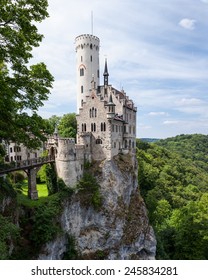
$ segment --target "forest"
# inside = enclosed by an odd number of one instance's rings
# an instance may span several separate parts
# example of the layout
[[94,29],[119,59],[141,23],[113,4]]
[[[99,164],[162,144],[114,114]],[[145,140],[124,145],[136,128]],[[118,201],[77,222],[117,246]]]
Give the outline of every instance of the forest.
[[157,259],[182,259],[187,260],[208,259],[208,157],[208,136],[196,134],[191,135],[181,135],[152,143],[145,142],[138,139],[137,142],[138,178],[140,190],[147,206],[150,222],[154,229],[157,240]]

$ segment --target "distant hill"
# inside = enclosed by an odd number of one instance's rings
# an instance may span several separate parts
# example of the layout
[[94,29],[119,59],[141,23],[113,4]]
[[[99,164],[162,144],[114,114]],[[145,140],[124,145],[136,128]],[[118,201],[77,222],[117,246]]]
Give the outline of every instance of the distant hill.
[[198,166],[204,168],[207,172],[208,170],[208,166],[203,164],[207,164],[208,162],[208,135],[197,134],[193,134],[187,135],[182,134],[175,137],[168,138],[163,140],[160,140],[156,143],[160,146],[164,147],[170,151],[177,153],[183,157],[184,158],[192,160]]
[[150,221],[154,229],[157,239],[157,259],[201,260],[208,259],[208,135],[194,134],[192,135],[181,135],[152,143],[148,143],[137,138],[138,179],[139,187],[147,205]]
[[144,142],[153,143],[158,141],[161,139],[153,138],[140,138],[140,140]]

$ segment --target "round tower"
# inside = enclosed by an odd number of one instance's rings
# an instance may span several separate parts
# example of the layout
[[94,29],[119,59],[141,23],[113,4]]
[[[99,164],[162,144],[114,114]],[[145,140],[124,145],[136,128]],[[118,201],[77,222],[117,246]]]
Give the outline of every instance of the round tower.
[[99,54],[100,42],[99,38],[93,35],[88,34],[84,34],[79,36],[75,38],[76,52],[76,62],[77,84],[77,111],[79,114],[79,108],[81,108],[86,99],[86,97],[89,93],[92,87],[92,80],[96,88],[99,86]]

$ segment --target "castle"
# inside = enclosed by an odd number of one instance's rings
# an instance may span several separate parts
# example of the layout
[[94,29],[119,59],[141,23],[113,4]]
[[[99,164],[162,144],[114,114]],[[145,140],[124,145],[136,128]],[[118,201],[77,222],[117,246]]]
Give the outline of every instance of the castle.
[[120,153],[134,153],[136,145],[136,115],[137,109],[134,105],[133,101],[129,98],[123,90],[119,91],[111,86],[108,81],[109,75],[108,71],[107,60],[105,60],[105,64],[103,76],[103,85],[100,85],[99,52],[100,46],[100,41],[98,37],[88,34],[78,36],[75,40],[76,50],[77,95],[77,139],[65,138],[60,138],[56,130],[53,137],[49,138],[47,146],[50,155],[55,155],[57,174],[68,186],[72,186],[82,177],[84,168],[84,163],[95,161],[110,160],[116,155]]

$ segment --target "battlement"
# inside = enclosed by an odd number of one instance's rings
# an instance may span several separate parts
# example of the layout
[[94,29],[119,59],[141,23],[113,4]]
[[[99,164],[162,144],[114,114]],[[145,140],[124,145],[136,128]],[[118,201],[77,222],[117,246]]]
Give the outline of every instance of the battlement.
[[93,35],[88,34],[85,34],[81,35],[75,38],[76,48],[76,52],[79,49],[84,49],[85,47],[89,47],[91,49],[97,49],[95,50],[99,51],[99,45],[100,41],[99,38]]

